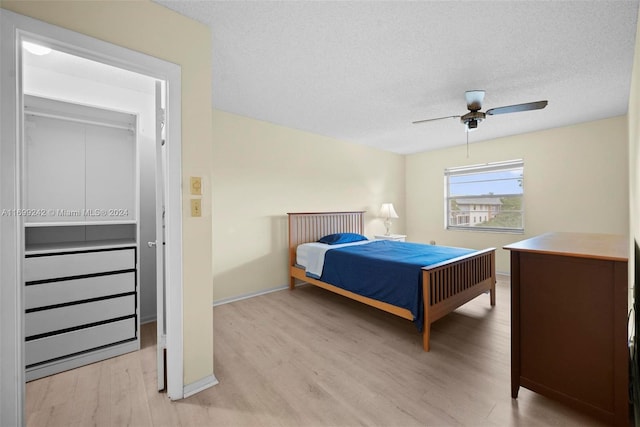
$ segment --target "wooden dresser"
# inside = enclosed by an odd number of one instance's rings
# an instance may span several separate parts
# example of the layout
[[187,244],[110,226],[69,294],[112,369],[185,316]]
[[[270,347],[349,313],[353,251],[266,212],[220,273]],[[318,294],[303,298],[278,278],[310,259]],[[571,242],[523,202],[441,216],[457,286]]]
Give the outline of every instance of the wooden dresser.
[[619,425],[629,425],[627,316],[628,312],[628,240],[625,236],[579,233],[548,233],[506,246],[511,252],[511,292],[512,364],[511,381],[512,397],[517,398],[520,385],[585,411],[607,422]]

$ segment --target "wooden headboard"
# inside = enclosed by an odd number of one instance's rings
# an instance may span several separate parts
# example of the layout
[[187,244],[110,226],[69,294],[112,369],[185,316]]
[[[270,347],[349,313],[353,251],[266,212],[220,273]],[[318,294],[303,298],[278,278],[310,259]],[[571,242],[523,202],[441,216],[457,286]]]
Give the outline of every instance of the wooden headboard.
[[364,234],[364,211],[353,211],[351,212],[332,212],[310,213],[288,213],[289,231],[289,256],[290,266],[294,266],[296,262],[296,249],[299,244],[305,243],[314,242],[324,236],[335,233],[344,232],[348,232]]

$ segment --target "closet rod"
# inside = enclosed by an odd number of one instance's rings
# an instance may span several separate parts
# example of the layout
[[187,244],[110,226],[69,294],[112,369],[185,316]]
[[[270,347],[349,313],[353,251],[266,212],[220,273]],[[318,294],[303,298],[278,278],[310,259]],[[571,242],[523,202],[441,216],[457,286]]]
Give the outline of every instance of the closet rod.
[[60,115],[41,112],[28,110],[26,107],[24,113],[27,115],[37,116],[41,117],[57,119],[75,122],[84,124],[88,124],[101,126],[132,131],[130,132],[134,132],[135,128],[131,126],[120,125],[112,123],[97,121],[83,119]]

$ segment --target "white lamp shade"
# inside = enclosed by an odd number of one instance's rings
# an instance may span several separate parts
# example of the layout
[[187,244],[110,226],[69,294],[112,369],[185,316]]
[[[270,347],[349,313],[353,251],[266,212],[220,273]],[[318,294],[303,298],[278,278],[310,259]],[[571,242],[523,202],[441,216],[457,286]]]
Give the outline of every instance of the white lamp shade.
[[380,217],[389,218],[399,218],[399,217],[394,208],[392,203],[383,203],[381,207],[379,214]]

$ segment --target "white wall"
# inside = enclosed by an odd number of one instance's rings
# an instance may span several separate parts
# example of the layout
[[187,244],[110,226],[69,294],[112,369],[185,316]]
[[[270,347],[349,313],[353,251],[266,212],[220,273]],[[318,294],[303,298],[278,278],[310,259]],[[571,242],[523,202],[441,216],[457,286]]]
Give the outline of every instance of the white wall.
[[376,216],[383,202],[392,202],[400,218],[393,221],[392,232],[403,233],[406,215],[404,203],[404,156],[275,125],[220,111],[213,110],[214,149],[213,172],[213,216],[214,302],[230,298],[288,285],[288,245],[287,212],[308,212],[365,210],[365,233],[370,237],[385,230],[383,220]]
[[[53,53],[57,59],[56,63],[50,65],[56,69],[46,67],[49,60],[48,56],[36,57],[25,51],[24,84],[24,93],[69,102],[126,112],[138,115],[138,141],[140,173],[140,209],[139,213],[140,231],[140,314],[142,324],[156,319],[156,268],[155,249],[147,247],[146,242],[155,240],[155,88],[154,79],[137,75],[123,70],[116,70],[100,72],[103,81],[99,81],[98,74],[84,74],[81,63],[87,60],[76,58],[67,58],[67,54]],[[111,67],[101,65],[100,69],[109,70]]]
[[[493,247],[500,248],[507,244],[550,231],[562,231],[627,234],[629,229],[627,124],[624,116],[614,118],[472,144],[469,159],[464,146],[409,155],[406,161],[406,186],[407,233],[413,241],[424,242],[435,240],[437,244],[475,248]],[[443,174],[444,168],[516,159],[524,159],[525,234],[511,234],[465,231],[447,231],[444,226],[444,187]],[[508,251],[498,249],[497,254],[497,271],[510,272]]]

